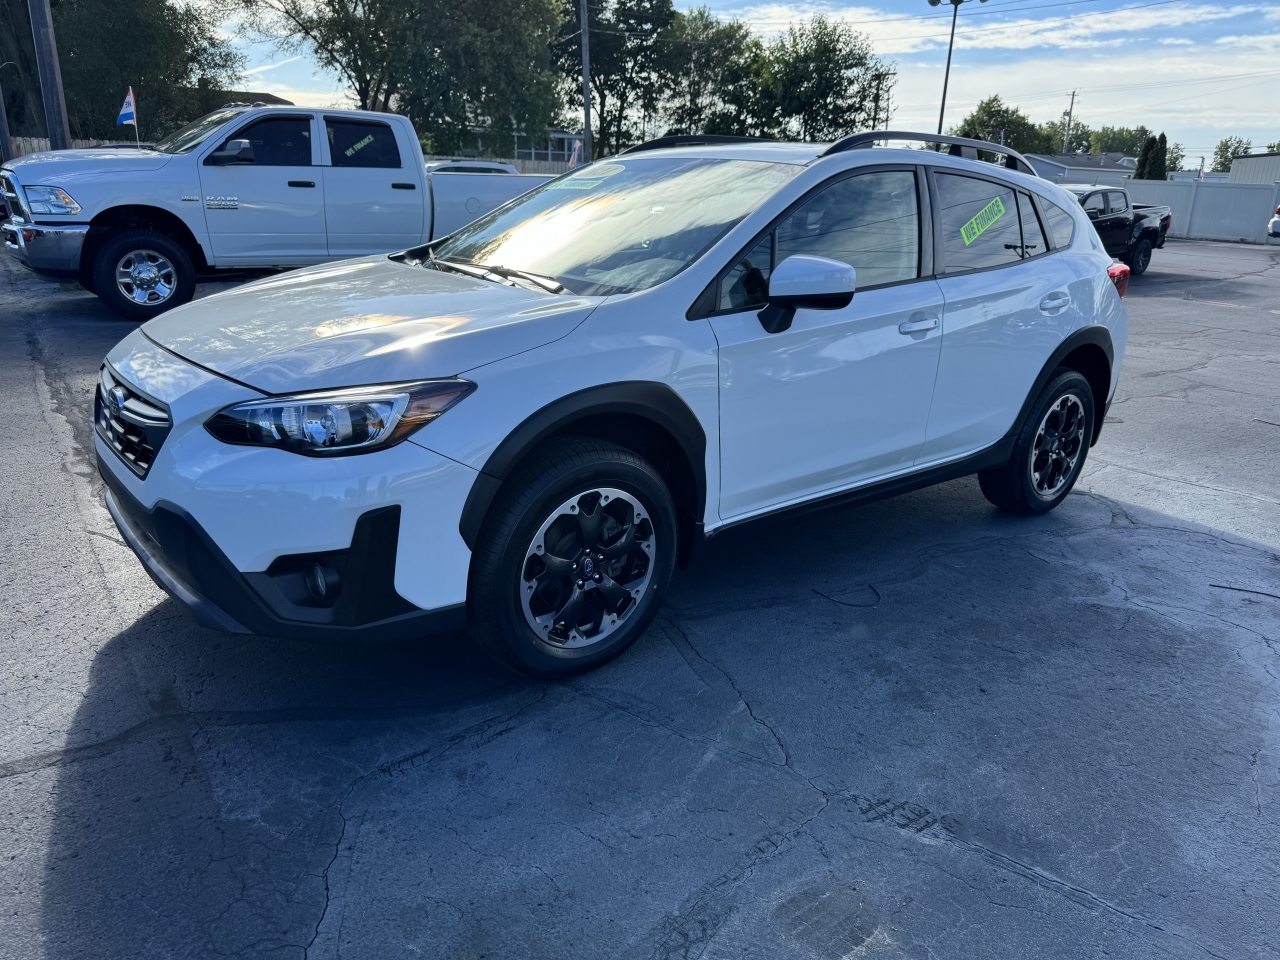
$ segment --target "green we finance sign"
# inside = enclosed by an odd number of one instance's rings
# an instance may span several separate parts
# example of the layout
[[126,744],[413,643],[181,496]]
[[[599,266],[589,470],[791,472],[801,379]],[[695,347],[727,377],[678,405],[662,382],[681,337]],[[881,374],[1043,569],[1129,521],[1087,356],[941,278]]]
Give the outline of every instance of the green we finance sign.
[[1000,198],[996,197],[981,210],[970,220],[961,227],[960,232],[965,245],[969,245],[1001,218],[1007,211]]

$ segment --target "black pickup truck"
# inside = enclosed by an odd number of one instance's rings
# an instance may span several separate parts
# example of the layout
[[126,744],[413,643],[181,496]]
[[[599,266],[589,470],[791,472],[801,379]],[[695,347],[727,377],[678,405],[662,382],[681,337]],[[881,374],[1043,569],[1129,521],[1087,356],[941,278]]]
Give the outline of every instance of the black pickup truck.
[[1075,194],[1097,230],[1107,252],[1128,265],[1134,275],[1141,275],[1149,266],[1153,249],[1162,247],[1171,224],[1172,215],[1169,206],[1133,204],[1125,188],[1114,186],[1063,184],[1064,188]]

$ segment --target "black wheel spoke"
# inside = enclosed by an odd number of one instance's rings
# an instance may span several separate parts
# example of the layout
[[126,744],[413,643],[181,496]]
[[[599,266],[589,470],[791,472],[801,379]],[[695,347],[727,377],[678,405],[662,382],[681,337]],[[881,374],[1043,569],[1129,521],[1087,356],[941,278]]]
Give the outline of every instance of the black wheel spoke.
[[635,548],[636,544],[634,522],[627,529],[620,539],[615,543],[600,550],[606,560],[612,560],[625,555]]
[[597,504],[593,512],[589,514],[580,509],[577,517],[582,541],[581,545],[585,550],[594,548],[599,544],[600,531],[604,517],[603,512]]
[[606,608],[611,614],[615,614],[621,610],[627,600],[631,599],[631,594],[628,589],[610,578],[606,575],[597,588],[603,594]]
[[574,574],[574,561],[544,553],[540,556],[545,566],[544,570],[533,579],[540,585],[545,582],[567,579]]
[[578,617],[583,604],[584,595],[582,590],[574,590],[565,606],[556,614],[555,621],[556,626],[563,624],[566,632],[576,629]]

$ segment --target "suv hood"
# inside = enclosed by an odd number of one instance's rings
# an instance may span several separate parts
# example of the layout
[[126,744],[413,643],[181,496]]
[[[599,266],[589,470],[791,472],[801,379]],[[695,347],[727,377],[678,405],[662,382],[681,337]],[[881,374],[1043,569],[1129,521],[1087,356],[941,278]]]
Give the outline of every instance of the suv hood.
[[603,299],[556,295],[398,262],[379,256],[309,268],[260,281],[184,305],[144,324],[141,331],[156,344],[206,369],[270,394],[453,376],[564,337]]
[[84,174],[121,173],[132,171],[152,171],[160,169],[173,159],[171,155],[150,149],[124,148],[116,149],[90,148],[73,150],[40,152],[18,157],[5,164],[24,185],[56,183],[65,178]]

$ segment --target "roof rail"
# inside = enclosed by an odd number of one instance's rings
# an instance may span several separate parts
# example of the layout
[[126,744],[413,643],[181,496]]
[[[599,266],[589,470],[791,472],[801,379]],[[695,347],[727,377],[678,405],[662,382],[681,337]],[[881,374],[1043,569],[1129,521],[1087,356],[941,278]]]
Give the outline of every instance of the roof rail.
[[1038,176],[1036,171],[1022,154],[1007,146],[969,138],[899,131],[870,131],[844,137],[830,145],[820,156],[825,156],[856,149],[873,147],[875,142],[886,140],[900,140],[949,145],[948,155],[978,160],[977,151],[981,150],[1005,156],[1004,167]]
[[623,151],[619,155],[673,147],[750,143],[764,143],[775,142],[765,138],[710,134],[706,135],[669,135],[635,145]]

